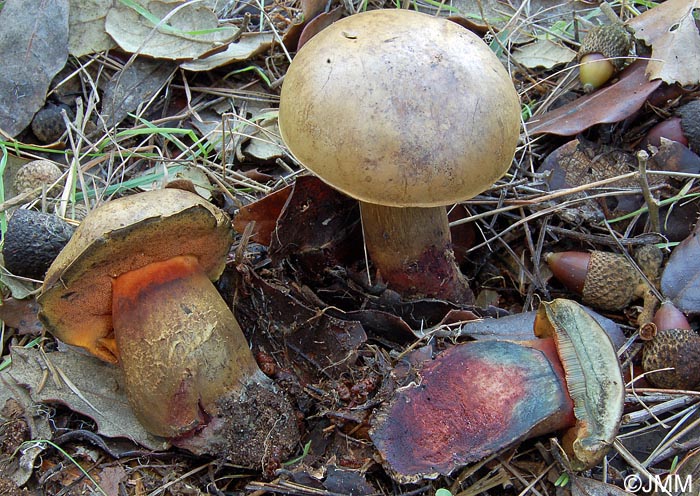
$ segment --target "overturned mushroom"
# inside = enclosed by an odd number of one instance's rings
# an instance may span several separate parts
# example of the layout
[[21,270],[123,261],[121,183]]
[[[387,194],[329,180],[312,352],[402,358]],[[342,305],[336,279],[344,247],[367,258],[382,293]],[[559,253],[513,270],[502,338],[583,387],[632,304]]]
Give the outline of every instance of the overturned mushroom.
[[570,300],[555,300],[540,307],[534,326],[538,340],[518,342],[504,341],[480,341],[454,346],[423,365],[414,381],[396,391],[391,401],[374,416],[370,435],[383,457],[390,472],[402,483],[448,474],[458,467],[478,460],[527,438],[564,430],[563,445],[574,468],[578,470],[595,466],[604,456],[616,435],[623,409],[624,383],[614,348],[606,333],[582,307]]
[[365,243],[376,269],[387,285],[407,298],[425,296],[467,302],[474,298],[454,259],[445,206],[466,200],[487,189],[510,168],[519,135],[520,110],[518,98],[509,76],[496,56],[477,36],[451,21],[407,10],[387,9],[353,15],[329,26],[306,43],[294,59],[286,75],[281,94],[279,117],[281,135],[294,157],[332,187],[360,201]]
[[224,213],[194,194],[179,189],[165,189],[138,194],[108,202],[88,215],[49,269],[39,298],[41,319],[47,329],[64,342],[84,348],[101,359],[120,364],[124,372],[127,395],[137,417],[151,433],[169,438],[177,445],[199,453],[219,454],[239,464],[257,465],[273,451],[284,457],[293,450],[298,439],[298,431],[291,407],[269,378],[259,370],[237,321],[212,283],[223,271],[232,238],[231,222]]

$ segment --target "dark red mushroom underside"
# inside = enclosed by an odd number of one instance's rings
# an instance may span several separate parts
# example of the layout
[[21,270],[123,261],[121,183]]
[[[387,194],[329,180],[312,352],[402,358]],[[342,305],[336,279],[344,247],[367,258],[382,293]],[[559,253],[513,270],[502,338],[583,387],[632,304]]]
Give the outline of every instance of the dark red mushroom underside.
[[415,384],[397,391],[389,406],[375,416],[371,437],[391,469],[400,476],[409,477],[448,474],[459,466],[477,461],[518,441],[533,436],[566,428],[574,424],[573,405],[568,395],[560,364],[550,339],[522,343],[491,341],[468,343],[451,348],[424,365]]

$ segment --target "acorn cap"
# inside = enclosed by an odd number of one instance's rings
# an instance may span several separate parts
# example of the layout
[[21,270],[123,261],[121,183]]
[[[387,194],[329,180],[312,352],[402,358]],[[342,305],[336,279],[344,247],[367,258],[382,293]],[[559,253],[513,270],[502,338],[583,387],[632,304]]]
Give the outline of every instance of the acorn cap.
[[509,75],[497,57],[480,38],[454,22],[409,10],[387,9],[369,11],[347,17],[326,28],[305,44],[295,57],[285,77],[280,99],[279,122],[282,137],[296,159],[334,188],[363,202],[396,207],[427,207],[448,205],[468,199],[486,190],[510,168],[519,137],[520,119],[519,100]]
[[[658,387],[669,389],[694,389],[700,382],[700,337],[691,327],[685,315],[671,301],[665,301],[657,311],[653,319],[656,329],[655,337],[644,344],[642,356],[642,367],[647,374],[645,376],[649,382]],[[659,370],[668,368],[673,370]]]
[[685,136],[688,141],[688,147],[696,153],[700,153],[700,100],[694,100],[678,108],[677,113],[681,118],[681,127]]
[[112,279],[155,262],[167,260],[179,255],[195,256],[204,273],[213,281],[222,273],[232,239],[232,226],[226,214],[195,194],[177,189],[162,189],[136,194],[111,201],[92,211],[84,220],[48,270],[38,301],[41,308],[39,316],[46,329],[66,343],[81,347],[103,360],[113,363],[118,362],[118,354],[114,340],[112,324]]
[[[647,380],[657,387],[667,389],[695,389],[700,383],[700,338],[694,330],[688,329],[667,329],[659,330],[653,339],[645,343],[642,356],[642,366],[645,372]],[[667,368],[673,369],[649,373],[653,371]]]
[[566,377],[566,384],[574,406],[576,425],[565,434],[563,445],[575,470],[583,470],[597,465],[607,452],[617,434],[624,406],[624,382],[615,349],[607,333],[579,304],[571,300],[557,299],[551,302],[543,302],[538,310],[534,327],[535,335],[541,338],[553,337]]
[[46,185],[47,187],[54,183],[61,177],[62,173],[60,169],[54,162],[44,159],[28,162],[18,169],[15,175],[13,183],[13,188],[16,194],[24,193]]
[[596,251],[589,252],[566,251],[547,254],[546,260],[555,277],[572,291],[582,295],[582,301],[587,305],[601,309],[615,311],[625,308],[633,298],[640,296],[640,286],[643,282],[639,274],[623,255],[608,252]]
[[582,293],[582,301],[586,304],[605,310],[617,311],[626,307],[638,293],[638,288],[642,281],[640,276],[634,268],[623,255],[608,252],[592,251],[591,257]]
[[601,54],[605,57],[611,59],[610,61],[618,71],[627,63],[626,59],[632,47],[632,36],[623,25],[617,23],[606,25],[593,27],[588,32],[584,38],[578,53],[579,62],[585,55],[597,53]]

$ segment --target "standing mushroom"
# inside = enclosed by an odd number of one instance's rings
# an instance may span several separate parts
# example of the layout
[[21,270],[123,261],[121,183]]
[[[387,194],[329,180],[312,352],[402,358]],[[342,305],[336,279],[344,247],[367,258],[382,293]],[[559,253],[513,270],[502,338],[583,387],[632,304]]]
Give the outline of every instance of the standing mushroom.
[[232,239],[232,229],[229,219],[223,212],[194,194],[179,189],[164,189],[133,195],[108,202],[88,215],[48,270],[39,298],[40,318],[48,330],[64,342],[81,347],[104,360],[122,365],[127,396],[138,419],[151,433],[169,438],[177,445],[198,453],[220,454],[237,463],[252,466],[267,458],[272,450],[284,457],[296,447],[298,432],[291,406],[268,377],[259,370],[237,321],[211,281],[216,280],[223,271]]
[[507,72],[492,51],[477,36],[453,22],[412,11],[395,9],[370,11],[342,19],[313,37],[296,55],[286,75],[281,94],[279,121],[282,136],[294,157],[331,186],[360,201],[365,243],[375,267],[388,286],[406,297],[429,296],[470,303],[474,296],[454,260],[445,206],[469,199],[491,186],[511,165],[519,135],[520,112],[518,97]]

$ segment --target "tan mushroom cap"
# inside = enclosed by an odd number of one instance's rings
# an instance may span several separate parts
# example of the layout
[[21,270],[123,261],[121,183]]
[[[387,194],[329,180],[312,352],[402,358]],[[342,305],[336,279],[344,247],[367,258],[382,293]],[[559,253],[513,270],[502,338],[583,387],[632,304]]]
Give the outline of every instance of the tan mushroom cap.
[[408,10],[388,9],[365,12],[340,20],[313,37],[296,55],[285,77],[281,95],[279,121],[282,137],[295,157],[328,184],[350,196],[365,202],[391,206],[413,206],[426,207],[450,204],[470,198],[489,187],[510,168],[519,136],[520,114],[519,99],[508,74],[494,53],[474,34],[453,22]]
[[229,218],[220,210],[193,193],[176,189],[163,189],[136,194],[108,202],[91,212],[84,220],[48,270],[38,301],[41,308],[39,316],[47,330],[66,343],[84,348],[101,359],[114,363],[119,359],[114,343],[112,324],[112,280],[125,272],[141,268],[153,262],[163,261],[179,255],[195,256],[210,280],[216,280],[223,271],[232,238],[232,228]]

